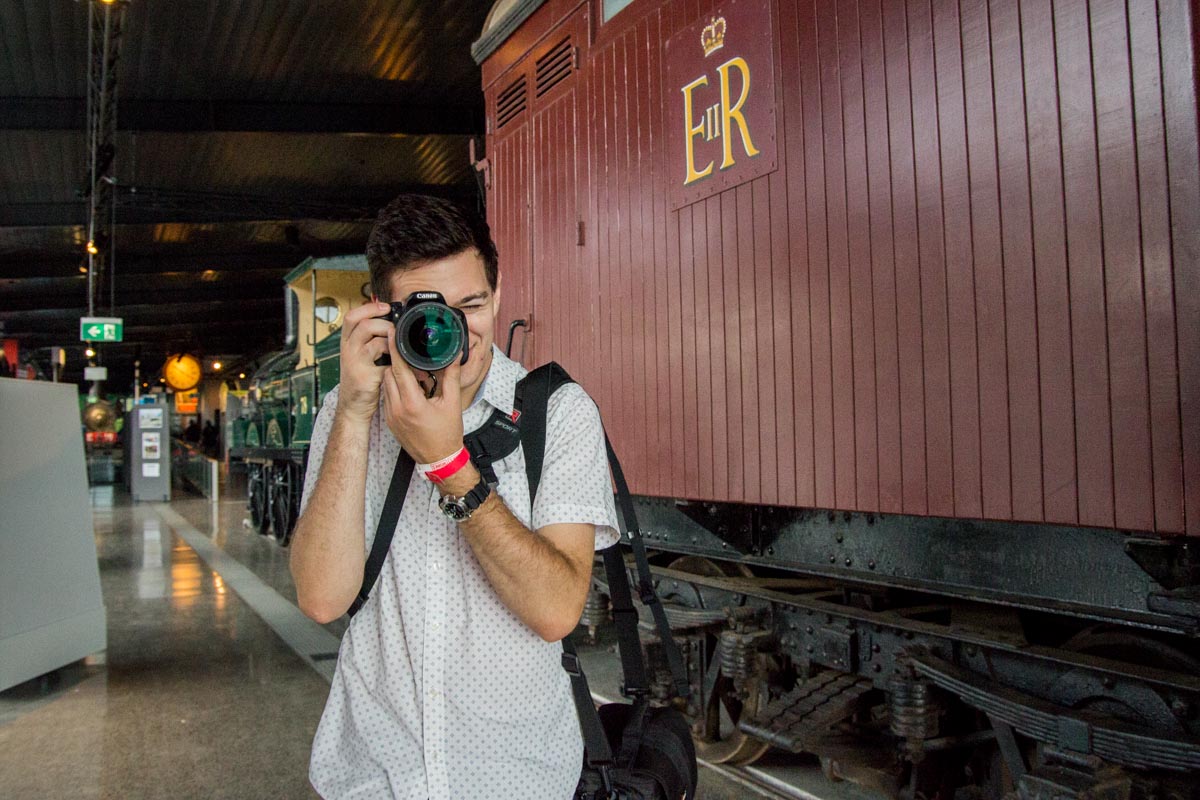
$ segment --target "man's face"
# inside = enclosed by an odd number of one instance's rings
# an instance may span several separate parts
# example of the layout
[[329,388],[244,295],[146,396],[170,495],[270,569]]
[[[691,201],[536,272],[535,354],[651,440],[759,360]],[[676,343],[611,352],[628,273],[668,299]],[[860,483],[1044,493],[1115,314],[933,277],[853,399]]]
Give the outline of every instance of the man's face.
[[467,320],[469,341],[469,359],[460,372],[460,381],[464,403],[469,403],[473,399],[490,366],[494,336],[494,325],[499,306],[499,289],[492,291],[487,281],[483,259],[473,247],[453,256],[394,273],[390,279],[391,301],[403,302],[411,293],[419,291],[433,291],[441,293],[449,305],[463,311]]

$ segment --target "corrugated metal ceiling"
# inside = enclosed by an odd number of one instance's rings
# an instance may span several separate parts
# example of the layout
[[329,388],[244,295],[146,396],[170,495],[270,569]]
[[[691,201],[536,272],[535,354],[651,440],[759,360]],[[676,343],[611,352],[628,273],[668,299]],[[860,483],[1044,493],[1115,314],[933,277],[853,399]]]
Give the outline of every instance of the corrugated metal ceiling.
[[[436,86],[473,87],[479,74],[463,44],[477,36],[489,4],[477,2],[429,2],[425,0],[215,0],[208,2],[172,0],[129,0],[121,58],[121,93],[125,98],[166,99],[240,98],[245,100],[359,103],[444,97]],[[86,86],[87,4],[68,0],[8,0],[0,6],[0,96],[81,97]]]
[[[247,0],[127,0],[119,63],[115,173],[119,184],[116,238],[116,302],[137,309],[153,303],[152,282],[136,278],[161,268],[174,292],[187,275],[222,268],[223,285],[238,287],[239,270],[254,278],[229,296],[231,315],[244,303],[262,318],[260,336],[247,338],[246,353],[276,341],[282,313],[262,315],[267,297],[278,299],[274,287],[264,296],[264,275],[313,255],[361,252],[373,209],[400,190],[426,190],[474,201],[476,183],[467,159],[469,134],[483,134],[480,75],[469,54],[491,3],[444,0]],[[0,338],[16,337],[28,353],[51,344],[72,344],[37,321],[53,314],[6,311],[4,304],[27,309],[63,286],[62,313],[75,313],[82,300],[78,280],[86,211],[79,192],[87,177],[84,114],[87,77],[87,0],[5,0],[0,3],[0,286]],[[208,321],[196,318],[196,339],[203,350]],[[148,339],[137,346],[143,354],[154,347],[152,326],[146,325]],[[113,352],[109,370],[120,375],[120,353]]]

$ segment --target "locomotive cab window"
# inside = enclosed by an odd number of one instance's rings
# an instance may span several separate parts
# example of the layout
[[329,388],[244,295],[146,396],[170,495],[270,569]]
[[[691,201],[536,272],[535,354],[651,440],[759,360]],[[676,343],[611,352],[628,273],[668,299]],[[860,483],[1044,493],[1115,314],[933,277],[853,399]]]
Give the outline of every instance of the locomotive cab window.
[[340,318],[341,312],[339,303],[333,298],[327,296],[318,299],[314,308],[314,313],[317,319],[323,323],[332,325]]

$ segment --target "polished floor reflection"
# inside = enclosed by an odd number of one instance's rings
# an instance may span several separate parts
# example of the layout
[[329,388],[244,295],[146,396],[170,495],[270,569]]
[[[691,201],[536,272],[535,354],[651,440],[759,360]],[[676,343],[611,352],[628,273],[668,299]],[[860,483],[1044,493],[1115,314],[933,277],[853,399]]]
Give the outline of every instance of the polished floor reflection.
[[[232,497],[217,504],[176,491],[170,506],[133,503],[121,489],[98,487],[91,489],[97,550],[108,621],[108,651],[0,693],[0,800],[86,799],[159,800],[317,797],[306,781],[309,750],[328,690],[332,651],[306,662],[276,631],[324,651],[335,650],[347,618],[311,630],[296,636],[295,592],[287,565],[287,551],[247,528],[244,498]],[[620,677],[618,660],[609,643],[582,648],[593,690],[615,698]],[[702,767],[698,800],[729,800],[758,795],[736,780]]]
[[[328,689],[327,683],[301,660],[150,507],[132,504],[122,491],[100,486],[92,490],[96,541],[108,621],[109,650],[102,655],[0,693],[0,796],[7,798],[315,798],[306,780],[308,751]],[[256,565],[256,573],[282,593],[291,591],[284,551],[243,529],[244,505],[239,499],[214,504],[184,497],[171,505],[197,528]]]

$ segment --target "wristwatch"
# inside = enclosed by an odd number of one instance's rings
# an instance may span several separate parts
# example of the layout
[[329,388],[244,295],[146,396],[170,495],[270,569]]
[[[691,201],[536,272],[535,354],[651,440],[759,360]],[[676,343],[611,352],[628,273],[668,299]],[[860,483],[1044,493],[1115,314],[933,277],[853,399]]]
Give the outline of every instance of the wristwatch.
[[450,495],[444,495],[438,499],[438,506],[445,515],[456,522],[462,522],[470,518],[474,512],[487,498],[491,492],[491,487],[485,478],[481,477],[480,481],[464,497],[457,497]]

